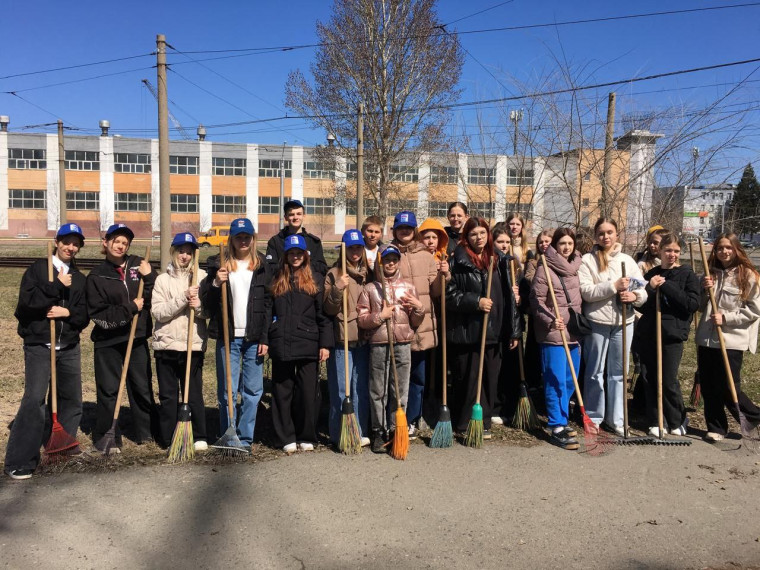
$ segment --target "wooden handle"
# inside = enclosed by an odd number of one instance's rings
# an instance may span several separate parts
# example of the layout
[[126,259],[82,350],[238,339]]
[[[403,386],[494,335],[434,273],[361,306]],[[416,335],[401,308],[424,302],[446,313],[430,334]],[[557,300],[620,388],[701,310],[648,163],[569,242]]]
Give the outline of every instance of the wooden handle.
[[[194,331],[195,309],[189,306],[188,330],[187,335],[187,345],[185,375],[184,385],[183,404],[187,404],[189,395],[189,387],[191,371],[191,361],[193,349]],[[197,247],[193,253],[192,274],[190,285],[195,286],[198,282],[199,260],[199,251]]]
[[[627,389],[628,369],[627,330],[627,303],[623,302],[621,307],[622,321],[622,359],[623,381],[623,391],[622,389],[623,405],[624,434],[626,438],[628,434],[628,406]],[[626,269],[625,262],[621,262],[621,269],[622,277],[626,278]]]
[[[570,368],[578,403],[582,410],[585,409],[575,370],[565,332],[563,328],[560,332],[568,364]],[[545,274],[552,303],[554,309],[555,317],[559,317],[560,313],[548,267],[545,258],[544,254],[539,254]]]
[[[738,398],[731,370],[722,330],[722,325],[716,325],[717,332],[727,378],[730,393],[732,398],[732,402],[738,407]],[[703,265],[706,276],[710,275],[707,259],[704,247],[703,239],[699,236],[698,241]],[[713,314],[718,314],[718,308],[714,292],[714,284],[708,291]]]
[[[388,339],[390,357],[397,402],[397,407],[401,408],[400,394],[394,347],[394,342],[392,326],[392,317],[385,322],[386,326],[386,332]],[[383,299],[384,303],[388,303],[386,281],[384,274],[381,252],[378,251],[378,255],[377,260],[380,267],[380,275]]]
[[[231,359],[230,352],[229,324],[227,283],[221,283],[222,309],[223,334],[225,357],[226,386],[229,424],[232,425],[234,417],[234,406],[232,388]],[[224,244],[219,244],[220,251],[219,260],[221,269],[226,266]],[[264,326],[268,326],[267,322]]]
[[447,363],[446,316],[446,294],[445,290],[446,286],[445,277],[442,273],[440,276],[442,289],[441,302],[441,322],[442,326],[441,335],[442,359],[442,403],[445,407],[447,404]]
[[[343,322],[343,327],[344,363],[345,393],[346,398],[350,398],[349,364],[349,351],[348,328],[348,287],[344,287],[342,298]],[[345,242],[341,242],[341,260],[342,274],[347,276],[346,249]]]
[[[489,318],[489,311],[483,314],[483,326],[481,334],[481,338],[479,360],[477,381],[476,404],[480,404],[480,397],[481,393],[485,351],[486,338],[487,334],[487,326]],[[490,299],[493,273],[494,257],[491,256],[489,263],[486,292],[486,297],[484,298]]]
[[662,334],[661,303],[661,295],[659,286],[656,290],[656,334],[657,380],[657,402],[658,418],[659,436],[661,440],[664,435],[663,401],[662,384]]
[[[690,262],[692,271],[696,273],[696,267],[694,258],[693,247],[693,242],[689,242],[689,250]],[[699,312],[696,310],[693,319],[694,324],[695,342],[696,340],[696,334],[698,326],[699,316]]]
[[[139,312],[133,316],[122,370],[113,419],[116,421],[119,415],[129,365],[131,357],[131,352],[138,322],[141,311],[137,311]],[[142,299],[144,290],[144,279],[141,278],[138,286],[137,299]],[[151,247],[150,245],[146,247],[145,261],[150,261]]]
[[[523,341],[522,336],[518,340],[518,360],[520,380],[521,382],[525,382],[524,360],[523,349]],[[513,287],[516,283],[516,277],[515,262],[512,244],[510,242],[510,273]]]
[[[51,381],[51,413],[57,417],[57,380],[56,357],[56,326],[55,319],[49,319],[50,337],[50,359]],[[53,246],[52,242],[48,241],[47,248],[48,278],[51,283],[54,281],[53,259]]]

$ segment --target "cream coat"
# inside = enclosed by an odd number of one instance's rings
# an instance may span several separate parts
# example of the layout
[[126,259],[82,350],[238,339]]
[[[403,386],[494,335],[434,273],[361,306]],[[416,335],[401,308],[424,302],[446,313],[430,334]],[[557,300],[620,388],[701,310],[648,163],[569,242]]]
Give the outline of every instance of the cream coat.
[[[155,321],[152,344],[153,350],[168,350],[184,352],[187,350],[187,336],[189,312],[185,292],[190,283],[189,272],[177,272],[170,263],[166,272],[157,277],[152,293],[151,314]],[[199,307],[195,313],[193,351],[205,351],[208,335],[203,307]],[[206,277],[206,273],[203,269],[199,269],[198,283]]]

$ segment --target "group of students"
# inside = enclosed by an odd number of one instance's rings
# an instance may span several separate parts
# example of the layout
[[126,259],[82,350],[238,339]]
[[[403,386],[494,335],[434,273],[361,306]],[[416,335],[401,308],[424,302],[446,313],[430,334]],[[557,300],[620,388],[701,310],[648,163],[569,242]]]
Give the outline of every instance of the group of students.
[[[345,263],[327,267],[320,239],[305,230],[303,203],[293,199],[284,205],[286,226],[268,242],[265,256],[257,250],[257,235],[249,219],[232,221],[225,256],[209,256],[206,270],[193,275],[197,241],[191,233],[178,233],[172,241],[170,265],[159,276],[143,258],[128,254],[134,234],[124,223],[111,225],[102,241],[103,262],[86,277],[76,268],[75,257],[85,240],[77,224],[64,224],[55,235],[54,278],[50,282],[45,261],[36,261],[23,275],[16,314],[25,348],[26,388],[10,434],[4,469],[14,479],[28,479],[40,462],[40,447],[51,427],[45,401],[50,377],[50,350],[55,350],[61,425],[75,435],[82,417],[80,335],[91,319],[97,401],[93,441],[97,442],[111,428],[126,351],[131,346],[127,377],[133,440],[169,446],[177,421],[187,361],[190,313],[194,312],[188,400],[196,451],[209,448],[201,380],[207,338],[215,338],[220,434],[233,423],[242,446],[251,447],[262,393],[264,356],[271,358],[273,444],[289,453],[312,450],[317,441],[320,363],[326,361],[329,397],[329,437],[336,446],[340,437],[346,366],[362,444],[383,453],[395,428],[393,410],[404,408],[411,438],[434,417],[445,385],[434,378],[447,369],[454,431],[465,432],[475,401],[483,407],[484,439],[491,438],[491,424],[502,424],[514,415],[519,392],[518,362],[527,320],[526,373],[543,397],[552,443],[571,450],[579,446],[570,422],[570,402],[574,389],[570,364],[582,379],[586,410],[594,422],[622,436],[626,381],[622,358],[635,336],[650,433],[656,435],[655,291],[660,291],[663,329],[663,380],[665,425],[670,433],[684,434],[688,423],[676,373],[695,310],[701,312],[696,338],[709,441],[719,441],[729,430],[724,409],[729,397],[721,364],[716,325],[722,326],[742,411],[750,421],[760,421],[760,410],[739,390],[742,353],[756,350],[760,305],[760,278],[734,234],[720,235],[714,242],[707,276],[700,279],[679,261],[680,247],[674,234],[660,229],[649,233],[645,255],[639,264],[623,252],[614,220],[601,218],[593,228],[594,247],[585,252],[571,227],[539,232],[535,246],[542,262],[529,248],[524,219],[515,213],[492,228],[484,218],[468,217],[467,205],[455,201],[448,209],[448,228],[431,218],[418,225],[414,213],[405,210],[394,217],[389,243],[382,243],[383,225],[378,217],[367,217],[362,227],[344,232]],[[232,418],[227,413],[224,322],[228,330],[233,397]],[[154,403],[149,338],[155,355],[159,404]],[[720,312],[714,315],[705,299],[708,287],[715,287]],[[49,319],[56,321],[55,347],[51,346]],[[448,360],[442,363],[441,338],[447,339]],[[128,342],[133,316],[138,318],[133,343]],[[481,356],[483,317],[488,313],[485,341]],[[223,290],[228,298],[226,319],[223,313]],[[121,447],[121,433],[117,430],[115,451]],[[631,307],[623,324],[623,304]],[[567,359],[562,336],[571,350]],[[482,356],[482,383],[477,376]]]

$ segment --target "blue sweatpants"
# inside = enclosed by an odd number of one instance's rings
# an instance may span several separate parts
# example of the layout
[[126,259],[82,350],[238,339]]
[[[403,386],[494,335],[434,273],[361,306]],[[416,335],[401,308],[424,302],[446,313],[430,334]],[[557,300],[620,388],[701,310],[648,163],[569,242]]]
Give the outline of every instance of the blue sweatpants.
[[[549,428],[568,426],[569,406],[569,401],[574,391],[574,386],[571,372],[563,345],[557,345],[541,344],[541,360],[544,384],[545,399]],[[577,376],[580,364],[580,348],[578,344],[573,344],[569,346],[574,368]]]

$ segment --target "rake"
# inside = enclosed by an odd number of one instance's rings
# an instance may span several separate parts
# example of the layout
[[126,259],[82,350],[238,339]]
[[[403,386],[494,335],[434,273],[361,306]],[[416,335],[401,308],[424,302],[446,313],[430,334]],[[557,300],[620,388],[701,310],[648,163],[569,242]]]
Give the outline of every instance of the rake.
[[441,316],[442,324],[441,337],[442,359],[442,404],[439,411],[439,415],[430,443],[430,448],[447,448],[453,446],[453,432],[450,411],[447,405],[447,369],[446,316],[445,275],[440,275],[442,295],[441,296]]
[[[342,300],[343,322],[344,366],[345,388],[345,397],[342,403],[341,430],[339,442],[339,450],[343,453],[349,455],[361,453],[362,449],[361,442],[361,434],[358,422],[350,396],[349,346],[348,333],[348,286],[343,291]],[[341,242],[341,262],[343,275],[347,275],[345,242]]]

